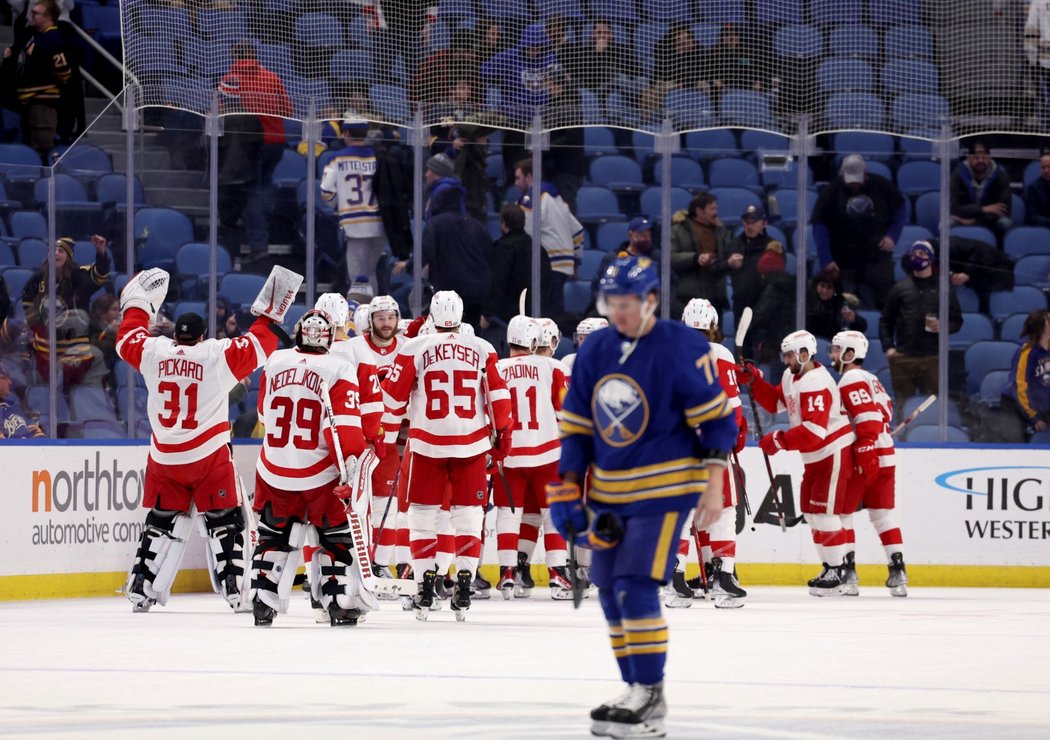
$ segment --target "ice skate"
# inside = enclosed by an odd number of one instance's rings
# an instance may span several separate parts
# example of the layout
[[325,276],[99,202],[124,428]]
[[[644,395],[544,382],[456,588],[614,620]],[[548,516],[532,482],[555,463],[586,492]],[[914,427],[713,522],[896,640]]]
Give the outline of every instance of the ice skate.
[[591,711],[590,716],[592,721],[591,734],[598,736],[607,736],[606,732],[609,723],[608,716],[610,711],[616,706],[627,700],[631,695],[633,691],[633,685],[627,685],[619,695],[613,699],[603,703]]
[[266,627],[271,626],[276,615],[278,612],[257,598],[253,601],[253,614],[255,626]]
[[423,579],[418,588],[418,593],[414,598],[412,604],[416,619],[422,621],[426,621],[428,614],[433,608],[436,602],[435,593],[435,583],[437,579],[437,572],[430,570],[424,572]]
[[852,550],[846,553],[843,565],[843,575],[842,594],[848,596],[859,596],[859,581],[856,570],[855,561],[855,554]]
[[693,599],[706,599],[713,579],[713,569],[711,563],[705,563],[700,567],[703,567],[709,589],[705,589],[703,585],[703,580],[700,576],[687,580],[687,584],[693,592]]
[[711,595],[715,608],[740,608],[744,605],[747,592],[739,586],[735,571],[725,571],[722,567],[722,562],[720,558],[713,558],[712,567]]
[[331,627],[353,626],[357,625],[362,615],[361,610],[355,609],[345,609],[337,605],[334,600],[329,606],[328,612]]
[[501,568],[500,578],[497,587],[501,594],[504,600],[511,600],[515,586],[515,568],[510,566],[506,566]]
[[664,606],[668,608],[688,608],[692,606],[692,602],[694,598],[694,592],[686,582],[685,576],[683,571],[675,571],[673,575],[672,580],[665,588]]
[[491,599],[491,591],[492,585],[487,579],[483,578],[479,572],[475,575],[472,587],[474,599],[483,600]]
[[886,582],[886,586],[890,591],[891,595],[897,597],[907,597],[907,575],[902,553],[894,553],[891,557],[891,561],[888,567],[889,572],[889,576]]
[[550,595],[553,600],[571,600],[573,597],[573,591],[570,577],[567,566],[549,567],[550,587]]
[[435,581],[435,594],[438,602],[450,599],[452,596],[456,581],[446,574]]
[[[394,579],[389,567],[373,563],[372,568],[372,572],[377,579]],[[398,598],[397,594],[389,593],[381,590],[376,593],[377,600],[385,601],[392,601]]]
[[842,595],[842,566],[834,566],[824,563],[822,572],[816,578],[812,579],[808,582],[809,590],[810,595],[821,597]]
[[132,604],[132,609],[133,613],[146,613],[157,602],[145,594],[144,588],[145,576],[141,573],[136,575],[132,584],[131,588],[126,591],[126,596]]
[[328,613],[320,601],[312,598],[312,596],[310,597],[311,607],[314,613],[315,622],[321,624],[329,622],[330,618]]
[[617,738],[652,737],[664,737],[666,733],[663,723],[667,710],[662,683],[651,685],[633,684],[627,698],[613,706],[607,714],[606,736]]
[[455,615],[457,621],[462,622],[466,620],[466,612],[471,608],[471,584],[473,579],[469,570],[462,570],[458,572],[451,600],[451,608]]
[[527,555],[522,552],[518,552],[518,563],[515,573],[515,579],[514,598],[529,598],[535,585],[531,573],[531,565]]

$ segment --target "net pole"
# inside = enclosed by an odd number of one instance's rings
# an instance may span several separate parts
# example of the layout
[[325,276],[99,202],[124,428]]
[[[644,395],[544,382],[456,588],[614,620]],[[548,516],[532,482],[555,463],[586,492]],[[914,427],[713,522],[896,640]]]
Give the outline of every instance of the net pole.
[[[134,85],[129,83],[126,88],[125,107],[123,111],[126,163],[125,171],[126,179],[125,196],[126,202],[125,225],[125,273],[128,277],[132,274],[135,260],[134,235],[135,173],[135,140],[134,133],[137,128],[137,118],[136,95]],[[137,429],[137,410],[134,403],[135,383],[128,383],[125,390],[127,415],[126,419],[128,436],[133,438]]]
[[[795,233],[796,270],[796,309],[795,322],[797,327],[806,328],[806,311],[808,264],[808,241],[807,234],[809,222],[808,194],[808,181],[807,177],[809,150],[809,116],[800,116],[798,123],[795,146],[797,150],[797,194],[798,221]],[[786,256],[787,245],[783,245]]]
[[208,313],[208,336],[216,337],[216,321],[215,312],[217,288],[216,277],[217,262],[216,255],[218,242],[218,153],[221,122],[219,115],[218,91],[213,96],[206,124],[208,133],[209,153],[209,169],[208,173],[209,183],[208,201],[209,217],[208,235],[209,251],[208,302],[211,309]]
[[57,438],[57,423],[58,369],[56,319],[56,270],[55,257],[57,237],[56,230],[56,193],[55,170],[53,164],[47,171],[47,206],[48,256],[47,305],[48,319],[47,324],[49,355],[48,372],[48,380],[50,391],[48,404],[49,414],[49,436],[53,439]]
[[[304,136],[307,140],[307,179],[306,208],[308,216],[306,224],[305,275],[307,307],[312,307],[315,301],[316,289],[316,248],[317,164],[315,144],[317,137],[314,130],[317,125],[316,100],[312,95],[308,101],[306,119],[303,126]],[[342,232],[341,226],[337,226],[337,243]],[[353,276],[349,276],[349,280],[353,281]]]
[[411,302],[410,308],[414,317],[421,315],[422,307],[422,252],[424,189],[424,158],[426,142],[426,132],[423,122],[422,104],[418,104],[414,114],[411,132],[411,141],[413,149],[413,170],[414,176],[413,199],[413,251],[412,258],[413,264]]
[[531,197],[532,213],[532,244],[530,284],[531,314],[535,317],[542,316],[540,271],[541,259],[540,251],[542,247],[541,238],[542,200],[542,152],[544,148],[543,141],[542,119],[538,111],[533,117],[529,135],[528,146],[531,150],[533,176]]
[[[942,124],[938,148],[940,152],[940,188],[939,211],[940,238],[938,254],[939,271],[938,318],[940,329],[938,333],[938,398],[947,399],[949,370],[948,363],[948,348],[950,234],[950,210],[949,197],[951,170],[951,127],[947,121]],[[940,441],[947,441],[948,403],[942,401],[938,408],[938,422]]]
[[669,319],[671,304],[670,239],[672,213],[671,196],[671,172],[672,156],[678,149],[679,142],[670,117],[665,115],[660,135],[656,137],[655,145],[661,154],[660,164],[662,177],[661,198],[661,247],[660,262],[661,282],[660,301],[661,305],[660,314],[662,319]]

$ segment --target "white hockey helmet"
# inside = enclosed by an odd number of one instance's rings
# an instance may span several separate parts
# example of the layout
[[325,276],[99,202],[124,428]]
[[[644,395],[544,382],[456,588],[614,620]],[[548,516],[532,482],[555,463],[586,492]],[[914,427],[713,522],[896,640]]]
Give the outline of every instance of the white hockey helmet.
[[590,334],[597,331],[608,327],[608,319],[597,317],[586,318],[580,321],[575,330],[574,337],[574,342],[577,348],[584,338]]
[[529,317],[522,315],[517,315],[512,318],[508,324],[507,333],[507,341],[509,345],[528,348],[530,352],[534,352],[541,337],[541,330],[538,324]]
[[541,331],[540,345],[547,345],[552,351],[557,349],[562,337],[560,329],[553,319],[543,317],[536,319]]
[[836,333],[831,342],[831,345],[839,347],[842,354],[847,350],[853,350],[853,359],[858,360],[864,359],[868,350],[869,344],[868,340],[862,332],[851,330],[847,330]]
[[432,316],[428,316],[418,330],[417,336],[427,335],[432,334],[436,331]]
[[349,307],[345,298],[341,295],[337,293],[323,293],[317,299],[314,308],[317,310],[324,311],[331,319],[336,328],[342,328],[346,326],[349,318]]
[[294,336],[297,347],[303,350],[321,353],[326,353],[330,348],[334,339],[335,329],[333,322],[329,314],[322,310],[316,309],[310,309],[304,313],[294,327]]
[[793,351],[801,362],[801,358],[799,355],[800,351],[804,349],[808,351],[809,359],[815,359],[817,344],[814,334],[801,329],[786,336],[782,341],[780,349],[782,355]]
[[477,335],[472,324],[465,322],[461,322],[459,329],[459,333],[464,336],[468,336],[472,337]]
[[690,300],[683,311],[682,320],[688,327],[704,331],[708,331],[718,326],[718,312],[709,300],[702,298],[695,298]]
[[369,310],[369,328],[371,328],[371,320],[373,315],[385,311],[393,311],[400,323],[400,309],[396,300],[388,295],[381,295],[373,298],[368,304]]
[[400,335],[404,335],[404,333],[412,322],[412,320],[403,318],[399,319],[397,333]]
[[464,305],[461,297],[454,291],[437,291],[432,298],[430,306],[430,317],[433,321],[435,328],[451,329],[460,326],[462,319]]
[[353,319],[356,334],[360,336],[368,332],[370,328],[370,308],[369,304],[363,304],[358,306],[354,312]]

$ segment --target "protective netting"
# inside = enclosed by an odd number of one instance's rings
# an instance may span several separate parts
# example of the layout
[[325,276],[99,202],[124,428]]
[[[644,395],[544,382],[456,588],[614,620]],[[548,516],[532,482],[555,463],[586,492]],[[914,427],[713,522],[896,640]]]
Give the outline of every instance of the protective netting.
[[527,129],[538,112],[544,129],[583,125],[610,125],[657,131],[667,116],[678,131],[728,126],[794,133],[800,116],[808,116],[810,132],[857,129],[935,138],[947,122],[956,136],[977,131],[1035,132],[1046,131],[1047,81],[1050,77],[1050,5],[994,0],[702,0],[379,0],[346,0],[336,3],[284,0],[129,0],[121,5],[127,67],[142,87],[140,103],[207,112],[221,80],[237,65],[260,65],[278,76],[290,102],[289,117],[304,119],[312,98],[322,119],[351,110],[377,121],[405,125],[419,105],[427,125],[451,119],[482,121],[508,128]]

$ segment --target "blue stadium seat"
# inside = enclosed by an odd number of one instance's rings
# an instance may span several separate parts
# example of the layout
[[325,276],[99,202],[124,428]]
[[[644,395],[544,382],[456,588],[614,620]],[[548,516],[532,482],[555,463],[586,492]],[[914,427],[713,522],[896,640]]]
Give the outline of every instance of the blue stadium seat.
[[120,22],[120,8],[116,5],[111,6],[91,5],[79,5],[81,16],[81,27],[98,42],[112,41],[119,40],[121,35]]
[[[893,136],[885,134],[857,131],[846,131],[833,134],[832,139],[832,148],[839,158],[845,155],[854,154],[861,154],[867,161],[889,162],[895,158],[895,145]],[[840,158],[835,164],[840,163]]]
[[[27,390],[27,407],[40,414],[40,425],[47,433],[49,418],[49,398],[51,394],[50,388],[46,386],[30,386]],[[70,420],[71,414],[64,394],[54,393],[56,401],[57,421],[64,422]]]
[[347,82],[360,79],[363,71],[367,73],[373,68],[373,54],[371,50],[359,49],[344,49],[333,54],[329,63],[330,74],[336,81]]
[[[671,161],[671,183],[675,186],[692,191],[705,190],[707,186],[702,168],[695,160],[681,156],[672,156]],[[654,181],[658,186],[663,184],[663,167],[658,163],[654,170]]]
[[791,140],[787,136],[766,131],[759,131],[751,129],[747,129],[741,132],[741,149],[749,155],[758,151],[779,152],[789,152],[791,148]]
[[294,116],[304,119],[307,114],[311,100],[315,101],[316,111],[320,112],[330,106],[330,93],[328,81],[320,79],[306,79],[290,73],[285,75],[283,80],[288,94],[293,106]]
[[831,95],[828,99],[826,109],[827,124],[834,128],[857,128],[880,129],[885,126],[885,110],[881,98],[871,93],[838,93]]
[[23,144],[14,143],[0,144],[0,176],[8,182],[32,182],[41,176],[42,170],[40,157],[35,150]]
[[961,311],[966,312],[978,312],[980,309],[980,302],[979,298],[974,290],[965,285],[956,288],[955,292],[960,304]]
[[106,421],[117,422],[116,410],[113,400],[106,391],[99,387],[83,386],[74,386],[70,392],[70,399],[74,416],[79,421]]
[[[916,422],[922,421],[929,423],[936,424],[943,400],[939,397],[926,409],[921,416],[917,418]],[[914,396],[904,401],[902,408],[898,412],[898,419],[906,418],[926,399],[922,396]],[[955,403],[947,401],[948,415],[948,425],[961,426],[961,415]]]
[[925,27],[920,25],[899,25],[891,27],[886,33],[885,40],[885,56],[888,60],[897,59],[915,59],[932,60],[934,49],[932,37],[929,30]]
[[934,191],[925,193],[919,196],[915,204],[915,223],[925,228],[936,237],[939,233],[940,223],[940,195],[939,191]]
[[583,186],[577,193],[577,216],[581,223],[592,224],[614,221],[625,221],[626,219],[620,211],[616,196],[608,188],[593,186]]
[[214,46],[216,42],[223,42],[227,44],[250,36],[244,14],[239,10],[223,10],[201,9],[197,15],[197,24],[198,32],[204,40]]
[[664,100],[665,109],[672,119],[673,125],[677,130],[696,129],[710,126],[715,124],[714,106],[709,96],[701,91],[693,90],[676,89],[668,92]]
[[869,63],[862,59],[850,58],[831,58],[823,60],[817,70],[816,79],[818,91],[826,94],[844,92],[871,92],[874,88],[874,73]]
[[7,286],[8,294],[11,299],[13,304],[21,305],[21,297],[24,287],[28,282],[36,268],[31,269],[23,267],[8,267],[2,271],[4,280]]
[[757,0],[755,7],[755,21],[760,24],[780,25],[789,24],[802,24],[804,16],[803,0]]
[[[672,0],[642,0],[642,12],[644,17],[653,22],[662,23],[672,23],[693,20],[693,4],[686,2],[676,2]],[[592,9],[598,11],[599,17],[604,17],[604,7],[607,1],[603,0],[599,3],[591,2]]]
[[631,135],[632,147],[634,151],[634,155],[639,164],[644,166],[649,159],[655,156],[655,139],[653,135],[644,131],[632,131]]
[[[770,195],[768,199],[769,203],[768,214],[771,219],[786,228],[794,228],[799,223],[798,190],[791,188],[783,188]],[[810,189],[808,192],[807,211],[811,215],[818,196],[816,190]]]
[[[5,185],[1,177],[0,179],[0,215],[5,215],[10,212],[18,209],[22,207],[21,202],[8,198]],[[0,228],[7,228],[2,223],[2,219],[0,219]]]
[[1039,178],[1041,174],[1041,162],[1037,159],[1028,163],[1025,167],[1023,173],[1023,182],[1026,186]]
[[967,376],[967,391],[972,395],[979,393],[981,383],[986,374],[994,370],[1009,370],[1017,347],[1016,342],[996,341],[981,341],[972,345],[966,350],[964,363]]
[[207,302],[203,301],[196,301],[184,300],[176,303],[172,306],[172,318],[176,319],[183,314],[188,313],[194,313],[207,320],[208,313],[207,308]]
[[[642,192],[639,203],[641,213],[654,222],[660,222],[662,211],[662,187],[649,187]],[[670,187],[672,214],[679,210],[687,210],[693,195],[688,191],[679,187]]]
[[101,176],[113,172],[112,162],[108,154],[96,146],[84,142],[80,142],[73,146],[61,150],[57,147],[52,150],[50,157],[53,165],[58,172],[84,180],[94,181]]
[[830,54],[837,57],[856,58],[871,60],[877,59],[880,55],[880,46],[877,33],[872,29],[864,25],[845,24],[834,27],[829,36],[828,46]]
[[126,439],[127,435],[123,423],[115,420],[90,420],[84,422],[82,428],[83,438],[88,439]]
[[827,26],[837,24],[860,24],[863,19],[863,8],[861,0],[810,0],[809,6],[811,22],[820,26]]
[[933,142],[940,137],[940,133],[936,130],[913,127],[904,131],[898,139],[898,144],[903,161],[920,160],[930,160],[934,158]]
[[724,26],[714,23],[697,23],[692,26],[693,35],[699,45],[707,50],[711,50],[717,45],[720,40]]
[[1000,404],[1000,399],[1009,379],[1009,370],[995,370],[986,374],[981,381],[979,393],[979,399],[981,404],[989,408],[998,408]]
[[929,62],[921,60],[905,59],[899,59],[887,63],[881,70],[880,79],[882,88],[887,95],[894,95],[905,93],[937,94],[939,90],[939,76],[936,67]]
[[140,373],[131,369],[127,363],[118,359],[114,365],[113,370],[114,379],[118,388],[127,387],[131,382],[145,389],[145,381],[144,376]]
[[46,220],[41,213],[34,211],[18,211],[11,214],[11,235],[16,240],[32,237],[47,241],[48,237]]
[[607,187],[616,192],[640,192],[645,186],[643,180],[641,167],[634,159],[620,155],[609,155],[592,160],[589,170],[589,178],[592,184]]
[[736,226],[740,221],[740,215],[751,205],[762,206],[761,198],[752,191],[744,188],[734,187],[711,188],[710,193],[716,197],[718,204],[719,218],[728,226]]
[[218,292],[225,297],[233,305],[249,307],[264,285],[266,278],[261,275],[235,273],[231,272],[223,276],[219,286]]
[[[58,173],[54,175],[56,231],[60,235],[67,235],[79,238],[100,232],[102,228],[102,206],[97,202],[89,200],[84,186],[70,175]],[[34,195],[38,208],[45,213],[47,206],[49,178],[42,178],[34,185]]]
[[963,322],[959,331],[953,334],[949,334],[949,348],[954,349],[964,349],[973,343],[978,341],[995,340],[995,325],[989,317],[979,313],[965,312],[963,316]]
[[149,5],[138,6],[138,32],[150,36],[159,36],[172,39],[186,39],[192,33],[190,17],[187,10],[180,8],[153,7]]
[[307,158],[292,149],[288,148],[283,151],[281,158],[274,171],[272,179],[274,186],[280,189],[288,189],[293,190],[297,188],[300,181],[307,176]]
[[726,158],[713,160],[710,164],[708,170],[708,182],[712,188],[735,187],[748,189],[760,194],[763,189],[761,179],[758,171],[754,164],[745,159],[737,159]]
[[587,157],[598,157],[618,153],[618,151],[612,131],[605,127],[587,126],[584,130],[584,152]]
[[575,280],[566,282],[563,289],[565,309],[567,313],[575,315],[581,315],[586,309],[592,298],[590,281],[582,280]]
[[1010,230],[1005,236],[1003,248],[1005,252],[1016,257],[1031,255],[1041,255],[1050,254],[1050,228],[1035,226],[1019,226]]
[[[127,183],[125,174],[105,174],[96,183],[96,198],[104,208],[112,206],[120,210],[126,207],[126,193]],[[140,180],[135,176],[133,184],[133,205],[141,206],[146,204],[144,189]]]
[[[528,18],[531,13],[531,8],[528,3],[524,3],[519,0],[482,0],[481,8],[483,15],[487,18],[512,18],[523,19]],[[616,7],[624,4],[624,0],[602,0],[603,5],[610,5],[610,12],[614,12]],[[617,15],[607,15],[606,17],[624,20],[637,20],[637,12],[629,18]]]
[[[65,202],[88,202],[87,191],[80,182],[68,174],[57,173],[53,177],[56,203]],[[34,184],[34,201],[38,207],[46,207],[48,200],[49,178],[42,178]]]
[[879,324],[881,316],[881,312],[874,310],[857,310],[856,313],[860,316],[864,318],[867,323],[867,327],[864,333],[869,340],[874,340],[879,338]]
[[742,24],[748,20],[745,7],[745,0],[707,0],[698,4],[705,22],[721,24]]
[[902,229],[901,234],[894,251],[894,258],[898,259],[917,241],[928,241],[934,237],[929,230],[922,226],[906,225]]
[[995,291],[990,294],[989,303],[989,312],[993,318],[1001,320],[1013,313],[1028,312],[1035,310],[1047,310],[1047,295],[1033,286],[1016,286],[1012,291]]
[[[793,160],[786,168],[768,169],[761,172],[761,181],[764,188],[770,192],[781,188],[794,189],[798,187],[798,162]],[[812,172],[807,165],[806,172],[806,184],[809,189],[814,188],[814,181]]]
[[[789,60],[802,60],[815,59],[822,54],[824,45],[822,33],[814,27],[802,25],[786,25],[778,29],[775,35],[773,44],[775,53],[778,57]],[[772,4],[784,7],[783,0],[766,0]],[[792,21],[798,23],[801,21]]]
[[1003,341],[1008,341],[1018,343],[1025,341],[1023,334],[1024,324],[1030,312],[1019,312],[1008,316],[1003,320],[999,329],[999,334],[998,338]]
[[[937,424],[921,424],[913,427],[906,435],[906,441],[914,443],[936,443],[941,442],[940,429]],[[970,443],[970,437],[962,428],[950,424],[946,429],[945,443]]]
[[894,127],[901,130],[916,129],[922,127],[936,126],[947,119],[949,114],[949,106],[947,100],[938,95],[906,93],[898,96],[893,102],[891,108],[891,120]]
[[[283,325],[285,331],[292,335],[296,324],[309,307],[301,303],[294,303],[287,311]],[[254,402],[251,406],[246,405],[246,408],[254,408]]]
[[50,250],[44,240],[37,238],[26,238],[21,241],[18,246],[18,265],[34,270],[40,267],[47,258]]
[[612,223],[603,223],[597,226],[595,241],[595,246],[599,251],[608,252],[618,249],[627,238],[626,222],[614,222]]
[[[206,243],[189,242],[179,247],[175,254],[175,277],[179,280],[183,296],[189,297],[204,298],[207,290],[207,279],[210,272],[210,246]],[[230,254],[224,246],[216,245],[216,278],[220,281],[222,276],[232,271],[232,262]]]
[[137,261],[142,268],[160,267],[170,271],[174,269],[175,251],[183,244],[193,241],[193,225],[189,218],[177,210],[166,208],[144,208],[136,212],[134,219],[134,236],[136,245]]
[[917,196],[926,192],[939,190],[940,184],[940,164],[932,161],[910,161],[902,164],[897,171],[897,187],[905,196]]
[[1011,206],[1010,217],[1014,224],[1023,224],[1026,220],[1026,207],[1024,199],[1016,193],[1011,193]]
[[898,24],[919,24],[923,23],[922,12],[922,0],[868,0],[868,6],[869,16],[876,25],[886,27]]
[[598,269],[602,260],[605,256],[605,252],[597,249],[585,249],[582,253],[582,257],[577,269],[577,273],[578,279],[583,280],[590,281],[597,275]]
[[1015,265],[1014,270],[1015,279],[1017,285],[1033,286],[1042,289],[1050,288],[1050,253],[1040,255],[1027,255],[1019,259]]
[[14,266],[18,263],[10,246],[6,242],[0,241],[0,272],[5,268]]
[[309,12],[301,15],[295,20],[295,40],[301,44],[308,44],[311,48],[322,47],[343,47],[343,35],[341,23],[337,18],[322,12]]
[[993,247],[997,247],[997,241],[994,233],[987,227],[976,225],[955,225],[951,227],[950,234],[954,236],[981,241]]
[[685,141],[685,153],[701,161],[709,160],[724,157],[737,157],[741,156],[735,135],[731,130],[723,128],[700,131],[693,131],[686,134]]
[[723,125],[730,126],[763,128],[772,129],[775,125],[768,98],[765,94],[751,91],[733,90],[728,90],[723,95],[720,112],[720,119]]

